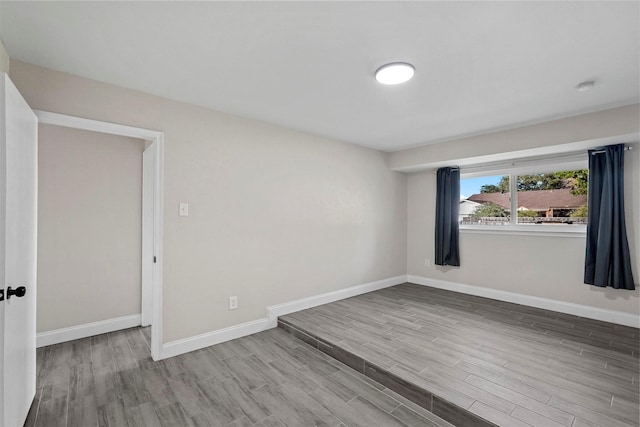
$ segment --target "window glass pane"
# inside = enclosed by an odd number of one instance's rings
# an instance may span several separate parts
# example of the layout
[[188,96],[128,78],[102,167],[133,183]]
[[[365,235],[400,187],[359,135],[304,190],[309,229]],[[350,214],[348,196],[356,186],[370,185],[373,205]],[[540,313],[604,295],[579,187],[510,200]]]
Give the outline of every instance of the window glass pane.
[[517,224],[586,224],[587,210],[588,176],[588,170],[576,170],[517,176]]
[[496,175],[476,178],[461,178],[461,197],[459,213],[459,223],[466,225],[505,225],[510,223],[510,208],[509,175]]

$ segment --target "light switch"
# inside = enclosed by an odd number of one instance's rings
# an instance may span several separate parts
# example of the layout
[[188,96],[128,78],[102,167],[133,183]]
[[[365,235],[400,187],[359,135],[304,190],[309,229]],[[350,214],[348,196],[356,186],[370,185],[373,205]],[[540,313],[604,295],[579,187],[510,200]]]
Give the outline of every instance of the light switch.
[[180,204],[179,202],[179,216],[181,216],[185,217],[189,216],[189,207],[188,203],[181,202]]

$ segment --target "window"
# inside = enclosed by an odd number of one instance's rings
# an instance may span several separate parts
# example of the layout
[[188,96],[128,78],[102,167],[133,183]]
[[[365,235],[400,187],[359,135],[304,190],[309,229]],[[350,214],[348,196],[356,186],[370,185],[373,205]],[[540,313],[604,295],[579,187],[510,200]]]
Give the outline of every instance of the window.
[[465,178],[461,177],[461,188],[460,192],[461,196],[459,215],[460,223],[466,225],[505,225],[510,224],[510,217],[511,201],[510,192],[509,175],[492,175],[475,178]]
[[586,224],[587,212],[588,170],[584,169],[532,175],[521,175],[517,177],[517,224]]
[[585,232],[587,215],[588,169],[561,169],[541,166],[543,173],[531,167],[516,169],[508,173],[498,174],[487,172],[479,174],[461,172],[461,196],[459,218],[461,229],[510,230],[546,231],[551,232],[558,231]]

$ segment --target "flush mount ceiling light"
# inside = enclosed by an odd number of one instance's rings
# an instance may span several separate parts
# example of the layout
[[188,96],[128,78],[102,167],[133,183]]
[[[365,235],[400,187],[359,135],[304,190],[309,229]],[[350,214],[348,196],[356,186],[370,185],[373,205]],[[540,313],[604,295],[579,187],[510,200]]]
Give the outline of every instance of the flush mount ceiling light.
[[593,81],[587,81],[579,83],[576,87],[576,90],[580,92],[584,92],[589,90],[593,88],[595,86],[595,82]]
[[389,85],[394,85],[403,83],[411,79],[415,73],[415,69],[411,64],[398,62],[384,65],[377,70],[375,74],[377,81],[382,84]]

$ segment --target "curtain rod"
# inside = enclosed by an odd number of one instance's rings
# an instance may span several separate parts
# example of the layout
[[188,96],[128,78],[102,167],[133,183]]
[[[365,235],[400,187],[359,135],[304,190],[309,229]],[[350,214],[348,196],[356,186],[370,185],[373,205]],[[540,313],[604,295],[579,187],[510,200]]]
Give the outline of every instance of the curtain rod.
[[[461,167],[451,167],[451,170],[458,170],[459,172],[460,168]],[[435,170],[431,173],[436,174],[437,174],[437,170]]]
[[[607,151],[605,150],[597,150],[592,152],[591,155],[594,155],[604,153]],[[628,151],[632,150],[632,147],[630,146],[624,148],[624,151]]]

